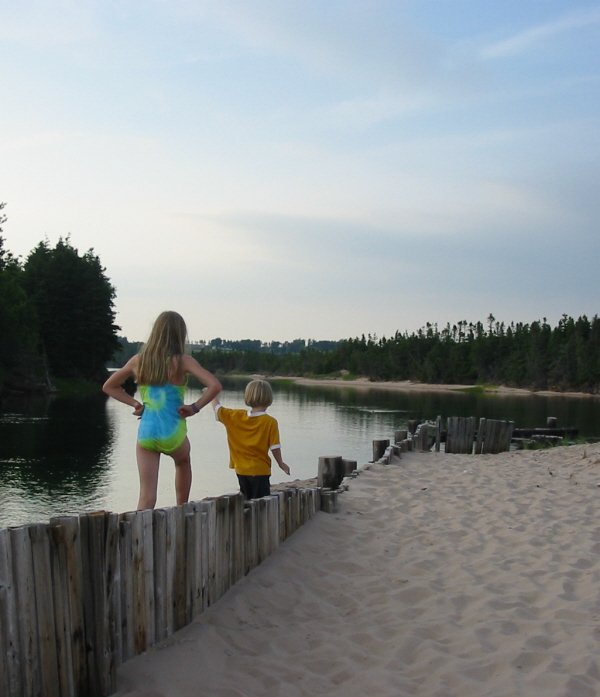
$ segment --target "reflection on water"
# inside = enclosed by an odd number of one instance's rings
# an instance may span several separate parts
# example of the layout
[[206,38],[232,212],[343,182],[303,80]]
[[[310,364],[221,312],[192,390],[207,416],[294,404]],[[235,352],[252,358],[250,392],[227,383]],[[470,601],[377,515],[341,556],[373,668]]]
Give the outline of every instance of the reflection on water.
[[[101,509],[122,512],[136,507],[138,483],[134,452],[138,422],[130,408],[100,395],[89,397],[11,398],[0,403],[0,527],[37,521],[44,522],[52,515],[72,514]],[[319,455],[341,455],[364,464],[372,457],[372,439],[390,437],[395,429],[404,428],[410,419],[435,419],[437,415],[486,417],[514,420],[517,427],[545,426],[548,415],[557,417],[560,426],[577,426],[582,436],[600,438],[600,400],[596,398],[531,397],[451,392],[404,392],[373,388],[306,386],[285,382],[273,383],[275,399],[270,411],[279,421],[284,460],[292,467],[292,480],[315,477]],[[228,466],[229,460],[224,427],[215,421],[211,408],[188,420],[194,476],[192,498],[196,499],[237,490],[237,479]],[[163,456],[159,481],[158,506],[174,504],[173,461]],[[227,406],[243,408],[243,390],[246,380],[225,380],[221,401]],[[289,479],[274,464],[272,482]],[[186,402],[199,398],[199,389],[189,386]]]
[[106,474],[110,467],[110,456],[113,440],[107,417],[104,398],[97,396],[61,398],[57,397],[14,398],[4,401],[0,408],[0,526],[41,519],[34,513],[39,510],[75,514],[96,505],[101,500],[103,491],[106,487]]

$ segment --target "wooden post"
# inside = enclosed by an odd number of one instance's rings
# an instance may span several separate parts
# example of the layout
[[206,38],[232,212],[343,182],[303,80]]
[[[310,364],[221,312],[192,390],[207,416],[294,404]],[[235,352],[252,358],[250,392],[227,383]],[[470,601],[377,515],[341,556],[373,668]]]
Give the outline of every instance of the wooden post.
[[408,433],[407,429],[399,429],[401,430],[396,430],[394,433],[394,442],[397,444],[406,439],[408,435]]
[[155,610],[155,636],[157,643],[168,637],[168,612],[170,604],[170,600],[167,594],[167,511],[163,508],[153,510],[154,576]]
[[342,478],[352,474],[357,468],[357,461],[349,459],[342,458],[342,468],[343,476]]
[[42,694],[42,683],[38,659],[34,575],[31,542],[27,525],[10,529],[11,549],[13,563],[14,583],[17,590],[17,603],[19,618],[19,661],[21,669],[21,687],[23,695],[35,695]]
[[58,675],[61,697],[76,697],[73,679],[73,648],[71,642],[71,621],[69,604],[67,571],[68,569],[65,540],[65,527],[51,524],[47,527],[50,543],[51,577],[50,581],[53,591],[58,669]]
[[436,420],[435,431],[435,452],[440,452],[441,439],[442,425],[442,419],[441,415],[438,415]]
[[122,648],[121,660],[124,662],[135,656],[135,612],[133,566],[133,550],[131,521],[125,520],[122,514],[119,524],[121,580],[121,630],[122,638],[121,642]]
[[231,583],[234,584],[241,579],[244,574],[244,567],[243,520],[243,496],[240,492],[231,496],[229,500],[230,525],[231,529],[231,546],[232,544],[231,556],[232,564]]
[[184,621],[186,625],[190,623],[194,616],[195,598],[197,582],[197,574],[198,568],[196,556],[196,529],[194,517],[194,512],[190,510],[189,503],[182,506],[186,511],[184,518],[185,524],[185,541],[184,545],[186,574],[185,581]]
[[479,422],[479,426],[477,434],[477,437],[475,445],[475,454],[482,454],[483,441],[486,424],[486,419],[482,417]]
[[[381,459],[384,455],[386,449],[390,444],[390,439],[374,439],[373,442],[373,462],[376,462]],[[338,482],[331,488],[337,488]],[[328,486],[326,483],[322,486]]]
[[416,432],[418,426],[420,425],[421,421],[419,420],[409,420],[408,423],[408,434],[413,436]]
[[202,505],[200,502],[199,506],[201,521],[201,595],[202,602],[200,608],[202,611],[208,607],[208,601],[209,567],[209,548],[210,542],[209,538],[208,513],[202,509]]
[[80,528],[82,532],[82,548],[87,547],[84,565],[84,583],[86,607],[86,633],[88,649],[88,667],[89,673],[88,694],[92,696],[103,697],[114,692],[114,663],[111,648],[113,643],[108,635],[110,625],[108,596],[107,589],[112,581],[114,559],[108,565],[107,550],[112,554],[112,542],[108,545],[109,516],[104,510],[80,517]]
[[269,539],[268,532],[267,513],[266,502],[264,498],[256,499],[257,513],[258,546],[258,563],[261,564],[268,555],[268,541]]
[[201,511],[199,502],[192,502],[187,504],[188,510],[188,515],[193,514],[193,542],[194,548],[193,559],[195,567],[194,570],[194,580],[193,587],[191,588],[193,604],[192,609],[192,618],[202,611],[203,607],[203,590],[204,586],[203,575],[203,515]]
[[253,503],[249,501],[244,501],[244,535],[245,557],[245,564],[244,573],[247,574],[254,568],[252,537],[252,511]]
[[49,697],[59,697],[60,682],[58,672],[58,663],[56,641],[54,607],[52,588],[49,540],[45,524],[35,524],[28,527],[31,545],[34,579],[34,606],[36,613],[37,650],[39,654],[41,677],[43,694]]
[[173,582],[172,601],[174,632],[185,626],[186,622],[186,614],[185,610],[186,604],[186,548],[185,525],[185,507],[180,505],[173,508],[175,529],[174,539],[175,557],[174,579]]
[[12,554],[10,533],[8,529],[1,529],[0,534],[0,675],[0,691],[7,695],[22,695],[22,690],[19,654],[19,615]]
[[104,561],[105,565],[105,585],[103,589],[105,606],[104,629],[105,638],[103,647],[104,653],[105,687],[109,695],[116,691],[116,671],[119,661],[117,656],[120,646],[118,627],[120,622],[120,595],[119,516],[114,513],[109,513],[106,518],[105,543]]
[[284,492],[280,491],[275,493],[278,499],[278,507],[279,521],[278,525],[279,535],[279,543],[283,542],[286,538],[286,531],[285,527],[286,523],[285,508],[285,496]]
[[216,500],[213,498],[207,498],[200,502],[201,510],[207,515],[206,522],[206,536],[208,544],[206,555],[207,559],[206,568],[206,586],[205,607],[209,606],[215,602],[217,598],[216,568],[217,567],[216,540],[217,536],[216,531]]
[[285,521],[286,539],[294,532],[293,525],[292,497],[293,488],[288,488],[284,491],[285,499],[285,515],[286,523]]
[[257,515],[257,507],[256,500],[244,501],[245,513],[244,512],[245,521],[246,573],[248,573],[258,565],[258,548]]
[[416,449],[421,452],[429,452],[429,429],[427,423],[422,423],[418,428],[416,435]]
[[279,546],[279,538],[280,534],[279,527],[279,499],[276,495],[271,495],[267,497],[267,518],[269,530],[269,555]]
[[547,417],[547,428],[551,428],[553,429],[557,428],[557,424],[558,420],[557,417]]
[[337,487],[341,478],[337,481],[341,471],[342,463],[342,456],[320,456],[318,463],[318,486],[331,487],[329,488]]

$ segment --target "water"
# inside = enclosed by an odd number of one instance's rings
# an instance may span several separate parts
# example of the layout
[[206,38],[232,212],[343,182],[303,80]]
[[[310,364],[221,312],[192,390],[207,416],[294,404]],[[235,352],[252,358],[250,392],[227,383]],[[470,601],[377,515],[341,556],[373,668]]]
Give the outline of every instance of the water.
[[[84,397],[9,398],[0,403],[0,528],[30,522],[46,522],[52,515],[75,514],[101,509],[122,512],[136,508],[138,490],[135,445],[138,422],[128,407],[101,394]],[[405,428],[409,419],[435,419],[437,415],[486,417],[514,420],[518,428],[545,426],[548,415],[557,417],[559,426],[577,426],[584,437],[600,438],[600,398],[478,395],[459,392],[401,392],[374,388],[362,389],[274,383],[275,402],[269,410],[279,421],[283,456],[293,473],[289,479],[274,463],[272,483],[315,477],[319,455],[341,455],[365,464],[372,456],[372,439],[391,437],[396,429]],[[192,449],[193,480],[191,498],[196,499],[238,491],[235,473],[228,468],[228,453],[224,427],[216,421],[210,406],[187,422]],[[157,506],[173,505],[175,499],[172,460],[162,456]],[[225,380],[221,400],[224,405],[242,409],[244,380]],[[199,390],[190,386],[186,399],[188,403],[199,398]]]

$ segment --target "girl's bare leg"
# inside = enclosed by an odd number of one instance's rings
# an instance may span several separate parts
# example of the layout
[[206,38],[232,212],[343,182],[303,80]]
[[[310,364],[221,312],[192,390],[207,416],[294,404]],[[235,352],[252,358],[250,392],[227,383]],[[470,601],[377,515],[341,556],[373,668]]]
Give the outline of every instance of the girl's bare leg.
[[159,468],[160,453],[143,448],[138,442],[136,446],[136,451],[140,483],[140,495],[137,510],[153,509],[156,503],[157,495],[157,488]]
[[176,491],[177,505],[181,505],[189,500],[189,495],[191,487],[192,478],[192,474],[190,453],[191,449],[188,437],[177,450],[170,454],[174,460],[175,466],[175,487]]

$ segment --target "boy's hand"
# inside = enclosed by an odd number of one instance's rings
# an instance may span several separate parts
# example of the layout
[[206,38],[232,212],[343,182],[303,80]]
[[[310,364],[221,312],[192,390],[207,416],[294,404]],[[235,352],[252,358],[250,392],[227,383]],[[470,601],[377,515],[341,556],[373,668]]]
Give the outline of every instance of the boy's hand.
[[288,465],[284,462],[280,463],[279,464],[280,468],[288,475],[290,475],[290,469]]

